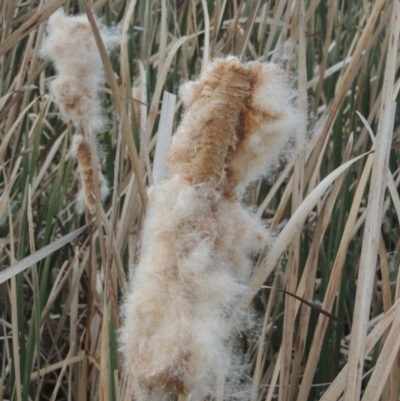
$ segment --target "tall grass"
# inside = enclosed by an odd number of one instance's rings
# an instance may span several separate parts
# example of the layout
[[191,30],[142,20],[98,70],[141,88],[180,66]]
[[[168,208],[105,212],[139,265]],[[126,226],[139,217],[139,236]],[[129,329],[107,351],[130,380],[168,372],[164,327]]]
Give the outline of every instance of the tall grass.
[[[145,188],[153,183],[153,162],[156,148],[169,138],[168,120],[175,130],[181,114],[181,102],[167,93],[176,94],[181,81],[196,78],[207,61],[218,55],[234,54],[248,60],[279,61],[297,80],[300,107],[308,113],[308,125],[300,126],[308,145],[266,180],[256,183],[248,190],[244,202],[255,209],[277,235],[273,250],[259,254],[247,298],[242,300],[241,308],[252,302],[260,323],[257,333],[241,333],[241,344],[252,375],[251,401],[266,400],[346,400],[398,400],[400,395],[399,328],[400,199],[399,118],[395,103],[400,88],[398,44],[400,9],[399,0],[312,0],[240,1],[62,0],[32,1],[19,0],[0,2],[0,318],[0,400],[130,400],[130,385],[122,373],[117,334],[120,325],[119,302],[125,292],[129,266],[135,264],[147,202]],[[74,126],[64,123],[48,89],[48,80],[56,74],[49,61],[40,58],[39,50],[44,38],[44,21],[62,4],[69,13],[94,13],[108,26],[120,23],[125,39],[110,58],[101,50],[108,83],[102,87],[102,105],[108,117],[108,129],[98,137],[105,158],[104,173],[113,191],[103,206],[97,205],[95,222],[86,227],[85,217],[77,214],[75,205],[79,182],[75,160],[69,152]],[[285,289],[337,316],[338,322],[277,289]]]

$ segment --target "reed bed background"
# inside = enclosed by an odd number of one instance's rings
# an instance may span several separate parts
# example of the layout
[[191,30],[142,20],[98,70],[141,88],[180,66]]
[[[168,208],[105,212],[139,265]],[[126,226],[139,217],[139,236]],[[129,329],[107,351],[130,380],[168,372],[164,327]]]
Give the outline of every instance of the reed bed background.
[[[304,139],[297,152],[267,178],[250,186],[243,201],[265,220],[276,235],[273,252],[262,252],[257,258],[249,295],[241,304],[253,303],[258,325],[239,334],[250,376],[236,390],[236,399],[267,400],[399,400],[400,391],[400,276],[400,236],[399,229],[400,207],[399,117],[395,103],[400,88],[398,43],[400,20],[400,2],[387,0],[278,0],[274,1],[204,0],[97,0],[17,0],[0,2],[0,379],[0,399],[23,401],[32,400],[130,400],[129,384],[122,371],[116,335],[121,324],[119,305],[126,288],[129,266],[135,263],[147,204],[145,188],[163,177],[166,144],[180,119],[182,102],[175,95],[182,80],[195,79],[209,59],[233,53],[245,60],[279,61],[292,76],[299,93],[299,106],[308,116],[308,122],[299,122],[298,129]],[[122,45],[108,56],[102,53],[108,83],[101,87],[102,106],[108,121],[106,131],[97,137],[103,156],[103,172],[112,191],[102,206],[97,202],[94,222],[87,227],[85,216],[77,213],[75,205],[79,184],[76,162],[69,151],[75,127],[64,122],[48,88],[49,78],[56,74],[49,60],[42,59],[39,52],[44,36],[46,19],[62,5],[69,14],[94,13],[106,26],[121,25]],[[338,317],[337,321],[277,289],[284,289]]]

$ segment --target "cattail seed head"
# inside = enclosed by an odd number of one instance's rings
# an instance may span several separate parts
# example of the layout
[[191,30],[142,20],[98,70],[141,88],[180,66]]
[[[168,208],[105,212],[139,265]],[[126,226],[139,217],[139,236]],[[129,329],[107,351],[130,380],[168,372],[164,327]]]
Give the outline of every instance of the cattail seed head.
[[183,85],[180,93],[187,108],[173,140],[169,157],[169,167],[171,174],[179,174],[191,183],[195,183],[212,181],[224,189],[226,196],[241,195],[249,183],[267,172],[267,167],[275,161],[283,148],[295,131],[295,127],[301,117],[293,102],[294,92],[287,83],[285,76],[277,65],[254,62],[243,64],[234,56],[214,61],[196,82],[188,82]]
[[266,170],[267,165],[277,156],[290,135],[298,114],[291,100],[292,92],[284,82],[279,69],[274,65],[255,62],[243,64],[234,56],[212,62],[197,81],[184,84],[180,91],[186,109],[170,148],[169,161],[170,178],[148,190],[149,206],[143,232],[139,262],[130,278],[130,287],[123,306],[123,325],[119,336],[126,370],[132,380],[136,399],[147,401],[169,393],[200,397],[215,396],[217,377],[234,378],[231,350],[229,340],[242,322],[231,319],[232,311],[247,288],[252,270],[252,257],[270,242],[270,234],[259,220],[237,200],[248,183]]
[[[71,149],[71,154],[77,159],[80,178],[81,178],[82,188],[77,197],[77,206],[78,212],[82,212],[86,207],[91,215],[94,215],[96,210],[95,187],[94,172],[92,162],[92,149],[88,141],[81,135],[77,134],[73,138]],[[98,178],[100,197],[101,202],[107,197],[109,190],[106,179],[104,177],[101,171],[101,166],[98,164]]]
[[[75,135],[72,142],[71,153],[77,158],[82,187],[77,197],[77,208],[79,213],[87,208],[89,215],[93,216],[96,210],[95,187],[95,179],[92,162],[93,156],[97,149],[92,149],[88,141],[89,133],[96,134],[104,128],[104,120],[101,113],[101,107],[99,94],[100,86],[104,79],[104,72],[100,55],[86,15],[68,16],[61,8],[49,18],[47,26],[47,36],[41,49],[42,56],[50,58],[54,63],[58,75],[51,83],[50,88],[64,119],[71,122],[83,135]],[[107,30],[100,22],[96,21],[107,51],[109,51],[120,42],[120,36],[116,30]],[[101,201],[107,196],[109,190],[105,179],[101,172],[101,168],[99,164],[97,181],[98,180]]]
[[222,179],[225,168],[225,159],[229,150],[235,146],[237,132],[240,128],[241,111],[243,102],[250,94],[250,85],[247,68],[235,58],[231,57],[225,60],[218,60],[211,65],[197,82],[185,87],[183,100],[188,107],[181,123],[174,137],[169,158],[169,166],[171,174],[178,174],[192,184],[196,184],[204,182],[212,182],[216,184]]
[[[63,118],[86,132],[90,129],[94,132],[99,132],[103,127],[104,123],[101,113],[101,108],[99,96],[99,86],[104,80],[104,75],[101,58],[88,21],[86,15],[70,16],[66,15],[63,10],[59,9],[49,19],[47,26],[47,35],[40,52],[43,57],[48,57],[53,61],[57,71],[57,77],[51,82],[50,89],[60,109]],[[97,21],[102,38],[108,52],[120,42],[120,36],[116,30],[109,30],[103,27],[101,23]]]

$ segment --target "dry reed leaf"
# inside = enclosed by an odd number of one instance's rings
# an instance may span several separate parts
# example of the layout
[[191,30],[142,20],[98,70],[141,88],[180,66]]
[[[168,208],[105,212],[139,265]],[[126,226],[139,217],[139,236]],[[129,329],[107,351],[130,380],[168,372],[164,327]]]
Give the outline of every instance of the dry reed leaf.
[[362,361],[364,353],[369,311],[372,293],[372,287],[375,275],[376,261],[379,243],[375,238],[379,238],[382,216],[383,198],[387,180],[382,180],[382,175],[386,173],[388,166],[388,158],[391,144],[395,112],[395,104],[392,100],[393,84],[396,71],[397,46],[400,28],[400,1],[395,1],[389,37],[389,42],[382,94],[381,112],[379,120],[374,163],[372,170],[370,189],[368,199],[368,213],[366,217],[360,264],[352,330],[349,353],[349,364],[344,395],[344,401],[350,401],[359,399],[361,389]]
[[[11,303],[11,313],[12,335],[12,353],[13,362],[16,376],[15,381],[15,385],[17,396],[17,401],[22,401],[21,393],[17,390],[21,387],[21,364],[19,352],[19,335],[17,303],[17,294],[16,279],[14,275],[11,278],[11,287],[9,291],[9,296]],[[13,217],[11,211],[11,205],[9,197],[7,200],[8,212],[9,216],[8,217],[10,228],[10,255],[11,263],[15,262],[14,232]],[[6,182],[7,184],[6,174],[3,173]],[[0,272],[0,279],[4,271],[4,270]]]
[[[51,63],[51,61],[50,60],[46,60],[39,65],[34,72],[30,73],[28,78],[24,85],[25,86],[29,87]],[[0,108],[1,109],[0,114],[0,119],[4,118],[8,113],[13,106],[24,96],[24,92],[19,92],[19,91],[14,94],[14,95],[11,100],[4,108]]]
[[53,364],[39,370],[31,373],[30,380],[34,381],[41,377],[54,371],[60,369],[64,366],[65,363],[69,366],[82,361],[84,357],[85,353],[85,351],[81,350],[78,355],[67,358],[64,360]]
[[[325,208],[325,212],[321,215],[323,215],[323,220],[322,224],[321,235],[319,239],[319,245],[320,247],[322,242],[324,233],[325,233],[329,223],[336,199],[339,194],[340,189],[344,179],[344,175],[342,175],[334,183],[330,194],[326,201]],[[309,276],[310,264],[312,260],[312,255],[310,254],[307,259],[300,282],[298,286],[297,293],[300,297],[306,291],[308,284],[309,286],[307,277]],[[342,164],[346,163],[349,159],[352,151],[353,139],[351,135],[345,150],[342,162]]]
[[[377,39],[378,34],[383,28],[385,24],[380,24],[374,34],[370,37],[373,32],[373,28],[382,8],[384,4],[385,0],[380,0],[375,3],[369,19],[358,41],[354,42],[355,48],[350,62],[335,90],[335,95],[332,103],[329,109],[327,118],[320,137],[315,147],[314,154],[308,165],[308,171],[314,175],[309,186],[309,192],[314,187],[317,181],[318,172],[322,161],[322,156],[325,152],[326,147],[328,143],[328,134],[331,129],[332,125],[354,79],[361,65],[362,58],[366,56],[374,43]],[[306,171],[306,177],[310,176]]]
[[202,7],[204,16],[204,45],[202,62],[202,66],[201,71],[204,71],[209,61],[210,53],[209,55],[210,43],[210,19],[208,11],[208,7],[206,1],[207,0],[201,0]]
[[[11,289],[10,293],[11,309],[12,321],[11,319],[12,327],[12,343],[13,361],[15,366],[16,376],[15,381],[15,385],[17,397],[17,401],[22,401],[22,396],[20,391],[18,391],[21,385],[21,364],[19,352],[19,344],[20,344],[18,336],[18,322],[17,299],[17,293],[16,280],[15,276],[11,276]],[[1,279],[1,275],[2,271],[0,274]]]
[[214,11],[212,19],[212,37],[211,39],[210,56],[212,60],[216,55],[215,53],[217,42],[217,37],[220,30],[221,23],[226,3],[226,0],[216,0],[215,3],[214,7]]
[[[79,292],[77,291],[74,296],[71,303],[70,312],[70,318],[69,341],[69,347],[71,351],[71,359],[77,356],[78,352],[79,336],[78,338],[79,318],[79,312],[78,308],[79,296]],[[77,386],[75,385],[76,377],[78,377],[78,371],[77,366],[69,367],[68,374],[68,395],[71,399],[72,396],[77,397]],[[79,250],[76,246],[74,254],[75,258],[75,263],[72,264],[71,281],[77,281],[77,276],[79,273],[79,258],[78,260]],[[81,362],[80,358],[77,362]],[[83,353],[81,351],[79,354]]]
[[[389,167],[388,166],[386,175],[387,177],[387,185],[392,198],[393,203],[397,214],[398,220],[400,223],[400,199],[399,194],[397,190],[397,186],[395,182],[394,181],[393,176],[391,172]],[[376,139],[371,127],[367,120],[357,111],[356,112],[362,121],[365,127],[368,132],[373,143],[375,144]],[[393,149],[396,147],[393,147],[393,141],[390,148]]]
[[273,17],[273,21],[270,25],[270,29],[267,41],[264,50],[263,62],[266,58],[270,50],[273,41],[280,21],[283,13],[286,1],[287,0],[280,0],[277,7],[275,5],[276,12]]
[[58,239],[42,248],[33,254],[19,261],[13,265],[1,271],[0,272],[0,284],[20,273],[34,264],[38,262],[70,242],[84,232],[88,226],[87,224]]
[[[109,331],[108,318],[102,318],[101,335],[100,358],[100,376],[99,385],[100,401],[104,401],[108,400],[109,396],[109,381],[108,377],[109,357]],[[103,306],[103,311],[105,312],[109,309],[108,305],[109,301],[108,300],[109,296],[108,295],[107,287],[106,284],[104,289]]]
[[77,392],[79,401],[86,401],[88,392],[87,390],[89,386],[88,385],[88,373],[87,375],[88,369],[88,355],[85,349],[85,352],[83,352],[83,359],[80,364],[79,367],[80,374],[78,383],[78,387]]
[[254,276],[250,285],[250,290],[248,294],[241,302],[241,307],[245,307],[251,300],[258,291],[274,269],[279,258],[298,231],[307,217],[318,201],[333,182],[354,163],[366,155],[363,154],[342,165],[332,172],[326,177],[320,183],[307,197],[293,215],[275,241],[272,247],[273,251],[269,253],[263,266],[258,269]]
[[389,265],[387,257],[387,253],[386,248],[382,234],[381,234],[380,238],[379,247],[379,254],[380,268],[382,280],[382,294],[383,308],[385,313],[390,309],[392,305],[391,296],[391,289],[390,278]]
[[188,36],[184,36],[175,41],[172,46],[165,61],[161,72],[158,74],[156,86],[154,90],[152,101],[150,107],[146,126],[145,137],[149,138],[151,134],[161,95],[162,89],[164,85],[173,59],[176,53],[183,43],[187,41],[196,37],[196,35],[192,35]]
[[[285,302],[284,319],[282,345],[283,350],[279,386],[280,397],[285,400],[289,399],[290,389],[289,385],[291,372],[294,325],[295,325],[296,303],[295,299],[285,296]],[[291,208],[293,212],[300,206],[303,198],[304,186],[304,172],[305,152],[302,148],[306,138],[306,121],[300,122],[297,129],[299,133],[296,139],[296,150],[298,154],[294,167],[293,178],[294,182],[292,194],[292,201]],[[298,50],[299,72],[298,90],[299,96],[299,103],[302,115],[307,116],[307,94],[306,47],[304,27],[304,18],[303,9],[301,9],[300,16],[300,37]],[[299,229],[289,246],[289,258],[287,268],[287,279],[286,288],[289,293],[293,293],[297,292],[298,273],[300,265],[300,242],[302,229]]]
[[[373,156],[369,155],[361,178],[358,185],[344,230],[334,263],[323,303],[323,308],[329,311],[332,309],[340,280],[347,252],[352,236],[353,229],[359,209],[362,198],[369,176],[370,171],[372,167]],[[322,315],[318,320],[309,354],[299,391],[297,400],[300,401],[307,398],[309,393],[320,353],[324,336],[328,322]]]
[[368,132],[373,143],[375,143],[375,136],[371,127],[369,123],[360,112],[356,111],[356,113],[359,117],[363,123],[364,125],[364,126]]
[[[268,323],[271,318],[272,306],[278,292],[274,289],[279,285],[279,276],[275,275],[273,283],[273,288],[270,294],[269,301],[267,305],[267,309],[264,315],[263,320],[263,325],[260,337],[259,337],[257,353],[255,368],[254,370],[252,384],[252,392],[251,401],[256,401],[259,397],[260,385],[262,377],[262,367],[264,366],[265,352],[265,343],[264,343],[267,331]],[[273,367],[273,364],[270,365]],[[266,382],[270,382],[269,380]]]
[[[257,211],[257,216],[261,217],[264,211],[267,207],[284,181],[288,176],[294,165],[295,160],[290,159],[284,169],[269,191],[264,200]],[[277,211],[275,212],[273,221],[271,224],[271,230],[275,230],[278,223],[281,219],[282,213],[285,208],[290,195],[293,188],[293,177],[290,177],[288,184],[286,186],[285,191],[283,195],[280,200],[279,206]],[[306,147],[306,151],[305,162],[307,162],[321,133],[321,130],[316,130],[311,140]],[[306,172],[304,180],[306,182],[308,181]]]
[[6,102],[12,94],[14,93],[10,92],[0,98],[0,108],[2,111]]
[[[380,338],[390,326],[395,318],[399,315],[400,301],[399,299],[380,320],[369,334],[366,341],[365,354],[366,358]],[[325,392],[320,400],[321,401],[336,401],[340,396],[344,390],[348,365],[346,364]]]
[[393,175],[388,167],[387,176],[387,184],[392,200],[397,216],[398,221],[400,224],[400,202],[399,191],[398,193],[397,188],[398,184],[394,181]]
[[384,345],[380,353],[373,372],[361,400],[364,401],[378,401],[381,399],[382,391],[394,362],[398,356],[398,352],[400,345],[400,314],[397,314],[394,319],[391,328]]
[[361,65],[360,60],[367,55],[367,42],[370,46],[373,42],[370,37],[373,32],[373,28],[382,8],[385,3],[385,0],[377,0],[375,3],[367,22],[357,43],[353,53],[352,58],[340,82],[340,86],[336,91],[334,99],[329,111],[328,118],[323,132],[321,136],[321,140],[325,139],[333,123],[347,93]]
[[9,142],[11,139],[15,131],[19,125],[22,121],[29,109],[35,104],[38,99],[40,99],[40,95],[39,97],[37,97],[25,107],[25,108],[18,116],[18,117],[13,124],[4,137],[0,146],[0,164],[3,164],[5,153],[7,149]]
[[[317,114],[317,112],[320,96],[321,98],[323,83],[327,76],[327,69],[326,71],[328,57],[328,53],[331,42],[332,33],[333,29],[335,12],[335,2],[331,1],[329,4],[326,32],[326,39],[323,48],[322,53],[323,51],[321,62],[319,66],[319,78],[314,101],[314,114]],[[310,81],[307,85],[307,88],[309,88]]]
[[291,176],[282,196],[281,196],[279,205],[274,215],[273,219],[271,223],[270,229],[275,232],[277,229],[279,223],[282,219],[282,215],[284,214],[289,200],[294,187],[294,181],[293,176]]
[[[104,178],[101,172],[101,167],[99,164],[97,152],[96,147],[96,141],[93,132],[89,132],[89,136],[91,152],[91,170],[93,174],[93,192],[90,194],[92,198],[94,194],[95,205],[94,210],[96,212],[95,221],[97,228],[97,234],[99,239],[100,247],[100,253],[103,266],[107,266],[107,257],[105,247],[104,235],[101,224],[101,219],[97,217],[99,217],[99,212],[102,208],[101,201],[103,194],[100,194],[100,188],[106,187],[108,191]],[[84,185],[83,178],[81,183]],[[87,206],[89,209],[89,205],[87,202]],[[86,199],[86,193],[85,195],[85,201]]]
[[122,208],[118,230],[116,237],[116,239],[120,253],[124,249],[127,243],[130,230],[132,222],[136,220],[137,210],[131,206],[136,204],[137,194],[137,189],[134,175],[132,174],[129,181],[128,185],[126,189],[126,196],[124,204]]
[[53,391],[51,396],[50,401],[55,401],[60,387],[62,383],[62,380],[65,374],[66,370],[69,365],[68,360],[70,360],[72,358],[71,353],[72,353],[72,349],[70,349],[67,356],[64,360],[62,366],[60,374],[57,376],[57,380]]
[[72,272],[73,264],[70,264],[70,266],[66,273],[62,276],[68,264],[68,261],[65,261],[61,268],[59,273],[56,278],[54,285],[50,294],[48,298],[47,302],[42,311],[40,321],[42,327],[52,307],[53,307],[57,297],[60,293],[67,282],[69,278],[69,274]]
[[[321,235],[315,234],[313,245],[306,262],[301,280],[297,289],[297,296],[302,297],[308,295],[303,295],[307,291],[312,294],[313,290],[313,281],[309,279],[311,273],[310,270],[312,265],[312,261],[318,261],[313,256],[319,248],[322,242],[323,236],[329,222],[334,204],[344,178],[342,174],[335,182],[326,203],[324,211],[322,214],[322,230]],[[345,150],[342,164],[347,162],[351,154],[353,141],[351,136],[348,144]],[[298,335],[305,337],[307,332],[307,321],[304,317],[299,321],[303,332]],[[293,377],[297,377],[299,366],[295,367],[301,362],[301,357],[298,356],[293,362],[295,371]],[[267,399],[271,399],[276,382],[271,384]],[[274,373],[274,377],[278,375],[280,370],[280,363],[279,366],[275,366]],[[291,398],[297,393],[297,386],[293,386],[296,390],[292,391]],[[300,305],[300,302],[296,302],[296,314]],[[298,381],[296,379],[292,379],[291,383],[296,382]],[[296,354],[301,356],[301,349]],[[280,349],[280,356],[282,353],[282,349]],[[310,312],[307,308],[306,312]]]
[[26,22],[16,31],[4,40],[0,45],[0,57],[15,46],[15,45],[39,25],[41,24],[52,14],[65,3],[68,1],[66,0],[50,0],[40,7],[37,12],[37,13]]
[[274,396],[275,389],[281,367],[282,355],[282,348],[280,347],[279,353],[278,353],[273,373],[268,392],[266,399],[266,401],[272,401],[272,400]]
[[[145,69],[141,60],[138,60],[139,69],[140,73],[140,91],[141,97],[140,102],[141,100],[140,109],[140,129],[143,136],[145,133],[146,126],[147,122],[147,80],[146,73]],[[144,141],[145,139],[148,144],[150,138],[144,136]]]
[[108,241],[110,245],[116,268],[117,275],[120,286],[122,293],[125,293],[127,289],[127,284],[124,270],[123,265],[120,254],[120,251],[117,246],[117,241],[114,236],[111,224],[108,220],[104,210],[101,204],[99,206],[99,212],[104,228],[109,239]]
[[249,41],[252,30],[255,23],[257,14],[259,9],[263,2],[264,4],[266,0],[258,0],[258,1],[251,14],[247,19],[246,23],[242,37],[238,42],[236,45],[235,54],[239,57],[240,61],[244,59],[245,54]]
[[[299,326],[295,342],[295,351],[293,359],[293,364],[292,373],[290,379],[290,387],[286,392],[290,395],[289,399],[294,401],[297,395],[301,364],[305,348],[308,330],[311,309],[302,307],[299,319]],[[326,215],[325,210],[326,202],[323,207],[317,222],[313,244],[309,253],[302,278],[304,277],[306,285],[304,292],[304,298],[310,302],[312,301],[316,278],[317,268],[319,257],[319,250],[321,243],[321,237],[323,237],[324,219]],[[287,384],[289,388],[289,382]]]
[[134,1],[130,1],[125,13],[123,20],[122,27],[122,38],[121,49],[120,53],[121,61],[120,73],[122,81],[122,86],[124,90],[124,98],[126,98],[130,92],[131,86],[128,55],[128,41],[126,40],[128,33],[129,26],[131,22],[131,20],[136,4],[136,0],[132,0]]
[[[344,179],[344,174],[335,181],[331,192],[325,203],[321,212],[322,217],[320,230],[317,228],[320,223],[318,219],[314,240],[304,268],[304,271],[298,289],[298,293],[304,293],[304,297],[309,300],[313,298],[316,271],[318,260],[318,252],[322,243],[323,238],[330,220],[335,202]],[[293,363],[293,372],[291,380],[291,400],[295,400],[298,389],[298,382],[300,375],[300,369],[306,342],[310,312],[308,309],[303,308],[302,312],[302,316],[300,316],[298,334],[296,341],[296,348]],[[349,159],[351,154],[353,142],[353,136],[351,135],[349,141],[345,150],[342,163],[346,163]]]
[[[310,2],[309,6],[304,16],[304,23],[307,24],[314,14],[320,2],[320,0],[312,0],[314,1]],[[295,29],[291,37],[292,37],[292,40],[297,40],[299,36],[299,29]]]
[[34,194],[38,188],[42,181],[56,154],[63,141],[66,134],[67,134],[67,130],[65,130],[56,140],[52,146],[46,157],[45,161],[44,161],[38,174],[34,178],[32,186],[32,193]]
[[342,61],[341,61],[326,69],[323,75],[318,75],[309,80],[307,84],[307,89],[310,89],[318,85],[321,79],[325,80],[348,65],[353,57],[349,57]]
[[166,52],[168,34],[167,21],[167,7],[166,0],[161,0],[161,16],[160,37],[160,41],[158,55],[158,72],[160,73],[162,69],[164,63]]
[[[15,162],[14,167],[11,174],[10,179],[11,180],[15,179],[18,176],[20,167],[23,160],[23,155],[26,153],[30,153],[30,151],[29,150],[25,150],[25,146],[23,146],[23,150],[17,158]],[[30,130],[28,134],[28,138],[32,138],[35,132],[37,124],[41,121],[41,116],[42,115],[38,114],[35,119]]]
[[176,96],[168,92],[164,91],[163,101],[161,111],[156,148],[153,164],[153,172],[154,184],[158,184],[163,180],[167,178],[167,165],[168,153],[171,139],[175,108]]
[[271,188],[268,192],[265,198],[261,204],[258,208],[256,213],[258,217],[261,217],[268,206],[276,194],[276,193],[283,183],[286,180],[294,165],[294,160],[290,160],[287,164],[284,169],[276,180]]
[[123,122],[123,130],[124,138],[127,144],[132,165],[135,175],[143,208],[143,213],[145,213],[147,206],[147,200],[144,183],[142,178],[141,169],[137,152],[128,122],[128,119],[122,117],[123,111],[123,105],[120,91],[106,50],[97,26],[89,6],[86,0],[82,0],[83,5],[100,53],[107,79],[111,89],[117,112]]
[[[78,273],[74,277],[74,278],[71,284],[71,290],[68,295],[67,299],[63,306],[63,310],[58,323],[57,329],[54,335],[54,341],[50,348],[50,354],[55,349],[58,339],[59,338],[71,307],[72,302],[75,296],[75,294],[79,288],[79,283],[88,259],[84,258],[81,263]],[[43,312],[42,317],[44,320]],[[70,353],[72,350],[70,348]]]
[[[121,158],[122,144],[122,125],[120,122],[118,130],[116,149],[116,153],[114,165],[115,165],[114,176],[112,199],[110,222],[111,233],[113,233],[117,222],[117,217],[119,209],[118,206],[119,179],[120,171]],[[107,254],[110,255],[112,246],[115,240],[114,235],[110,235],[108,232],[107,247]],[[109,258],[108,261],[107,269],[110,269],[111,262],[111,258]],[[120,256],[118,252],[118,256]],[[107,220],[108,219],[102,219]]]
[[400,149],[400,141],[395,141],[397,142],[392,142],[392,149]]
[[[397,190],[397,186],[395,182],[392,174],[389,167],[388,166],[386,175],[387,179],[387,184],[393,203],[395,209],[397,214],[398,220],[400,223],[400,199],[399,194]],[[360,113],[356,111],[363,123],[368,132],[373,143],[375,144],[376,139],[372,130],[368,122]],[[393,141],[390,149],[394,149],[393,145]]]
[[4,214],[8,207],[10,200],[9,198],[10,192],[15,181],[15,179],[14,178],[11,182],[7,183],[0,197],[0,219],[2,218]]

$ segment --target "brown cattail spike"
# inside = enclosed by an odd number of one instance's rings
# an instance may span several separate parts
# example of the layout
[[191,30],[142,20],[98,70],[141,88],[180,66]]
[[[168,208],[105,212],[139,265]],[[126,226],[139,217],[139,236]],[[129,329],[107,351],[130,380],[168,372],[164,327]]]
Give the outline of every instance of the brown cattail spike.
[[216,185],[223,177],[228,150],[234,147],[237,140],[236,130],[240,123],[240,116],[244,101],[250,94],[250,83],[249,74],[246,66],[241,64],[236,58],[231,57],[225,60],[219,60],[214,63],[211,68],[207,69],[198,82],[192,83],[190,88],[186,86],[185,91],[191,91],[190,96],[192,100],[174,137],[169,157],[169,166],[171,174],[178,174],[192,184],[198,184],[204,182],[210,182]]
[[[95,189],[95,184],[93,167],[92,162],[92,150],[88,141],[81,135],[74,135],[72,145],[71,152],[76,158],[78,162],[78,169],[82,184],[82,190],[78,198],[78,209],[84,210],[84,204],[91,215],[94,215],[96,210]],[[101,167],[99,164],[98,169],[98,179],[100,196],[102,201],[107,196],[108,192],[108,187],[105,179],[101,171]]]

